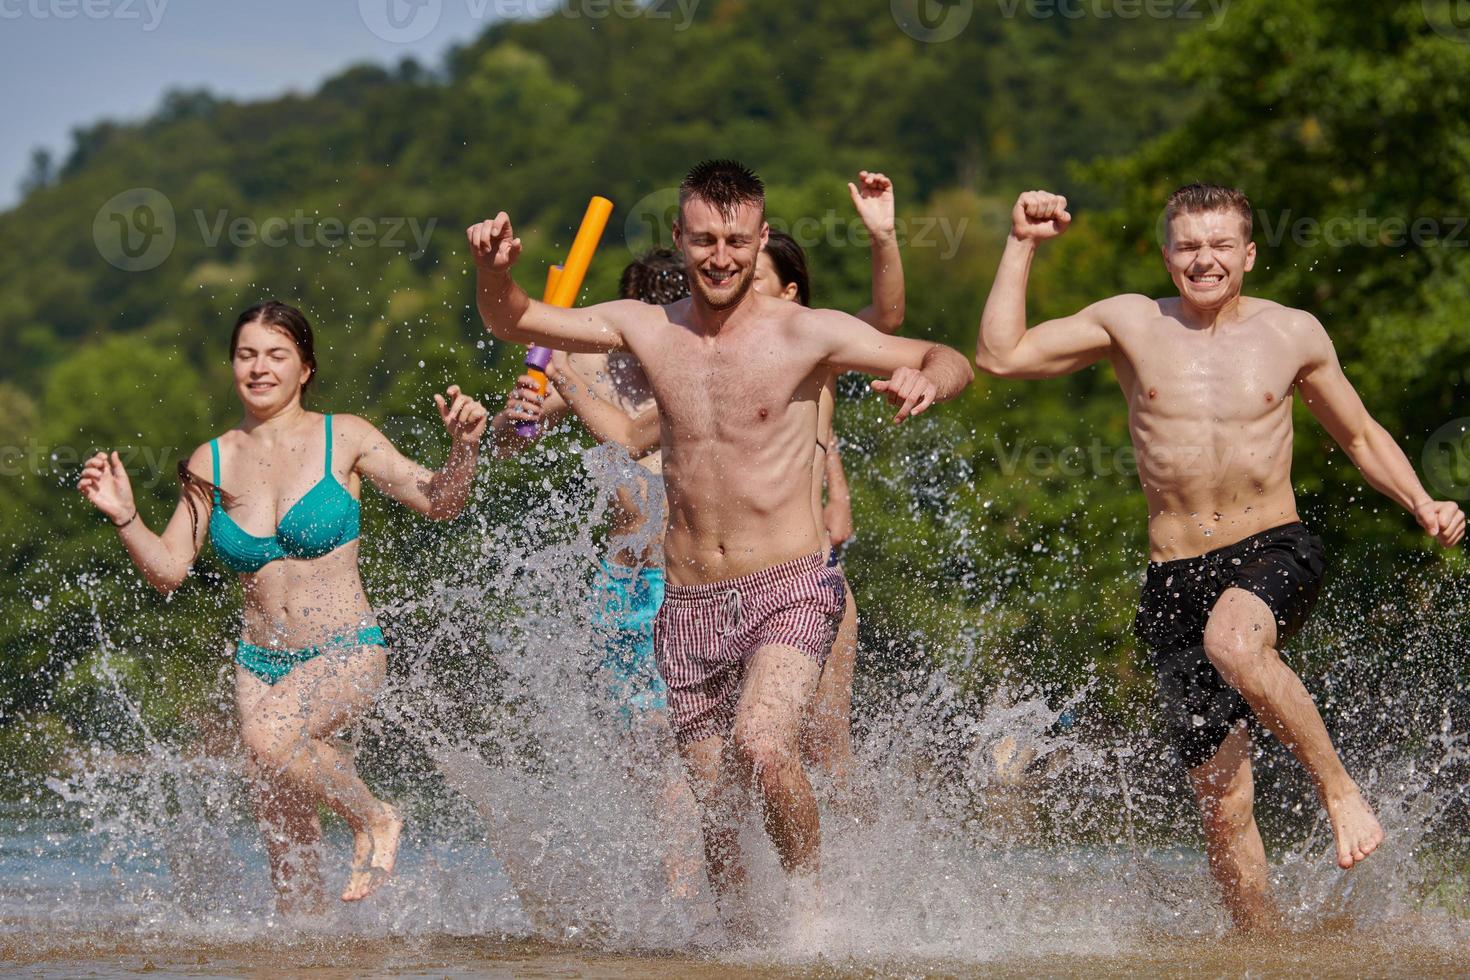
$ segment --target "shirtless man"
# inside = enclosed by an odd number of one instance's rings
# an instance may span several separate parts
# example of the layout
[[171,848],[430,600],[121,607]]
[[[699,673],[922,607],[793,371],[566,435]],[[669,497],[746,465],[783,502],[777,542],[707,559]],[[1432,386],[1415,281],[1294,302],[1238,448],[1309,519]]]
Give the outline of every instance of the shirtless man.
[[[826,769],[839,790],[838,799],[847,802],[848,772],[851,762],[851,702],[857,647],[858,620],[855,598],[847,586],[844,613],[801,734],[803,760]],[[869,235],[872,273],[871,303],[855,316],[885,333],[895,333],[903,324],[906,301],[902,260],[896,236],[895,198],[892,182],[882,173],[863,171],[848,186],[852,202]],[[655,402],[641,412],[604,400],[602,383],[582,365],[594,356],[556,353],[547,369],[556,389],[546,400],[547,415],[568,403],[599,442],[614,441],[640,460],[658,450],[661,435]],[[813,508],[826,535],[829,564],[838,565],[838,549],[853,533],[849,491],[835,436],[835,375],[826,377],[818,402],[818,438],[814,450]],[[810,306],[811,287],[806,252],[793,237],[772,230],[759,255],[752,285],[754,291]],[[506,413],[534,420],[537,406],[534,381],[524,377],[519,383],[531,389],[514,393]]]
[[959,394],[973,378],[967,358],[941,345],[886,335],[836,310],[813,310],[751,290],[757,257],[767,237],[762,183],[749,169],[727,160],[697,165],[683,181],[675,237],[693,290],[690,298],[662,307],[624,300],[565,311],[533,301],[510,277],[521,246],[505,213],[466,230],[478,270],[478,307],[490,331],[502,340],[572,351],[629,350],[643,366],[661,410],[663,462],[669,508],[665,545],[668,590],[656,626],[656,654],[665,680],[679,748],[702,808],[707,866],[712,885],[722,897],[734,897],[744,878],[737,839],[746,786],[758,787],[766,827],[786,871],[799,881],[812,884],[819,869],[820,832],[816,805],[799,757],[798,734],[803,708],[812,696],[844,606],[842,572],[828,567],[810,500],[818,399],[825,373],[835,369],[890,376],[871,385],[899,406],[895,423]]
[[1134,628],[1157,666],[1160,704],[1173,742],[1186,763],[1203,820],[1210,866],[1238,928],[1270,928],[1277,919],[1270,897],[1264,848],[1254,819],[1248,719],[1252,715],[1288,747],[1311,774],[1335,832],[1338,864],[1346,870],[1372,853],[1384,837],[1378,821],[1339,760],[1319,713],[1300,679],[1278,656],[1280,645],[1305,622],[1325,572],[1321,543],[1299,521],[1290,477],[1293,392],[1299,392],[1310,410],[1374,487],[1414,514],[1423,529],[1447,548],[1462,540],[1466,520],[1455,503],[1432,501],[1397,443],[1368,413],[1343,373],[1326,330],[1312,315],[1240,292],[1256,257],[1250,204],[1239,190],[1197,183],[1177,190],[1167,202],[1163,259],[1180,295],[1160,300],[1130,293],[1103,300],[1074,315],[1026,329],[1025,297],[1029,268],[1039,242],[1063,234],[1071,221],[1065,198],[1039,191],[1022,194],[1013,211],[1013,225],[982,320],[975,363],[998,377],[1034,379],[1062,376],[1104,359],[1112,363],[1129,407],[1130,432],[1148,505],[1151,558]]

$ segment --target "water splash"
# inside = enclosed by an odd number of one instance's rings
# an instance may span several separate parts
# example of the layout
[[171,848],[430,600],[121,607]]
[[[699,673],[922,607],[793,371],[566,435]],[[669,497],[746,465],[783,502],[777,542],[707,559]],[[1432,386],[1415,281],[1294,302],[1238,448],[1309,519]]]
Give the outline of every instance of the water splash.
[[[670,897],[663,865],[670,839],[693,830],[668,824],[658,788],[678,771],[653,734],[624,730],[598,676],[588,588],[604,546],[596,533],[632,463],[605,449],[584,454],[586,478],[564,489],[542,481],[538,520],[493,520],[490,506],[451,533],[430,536],[395,519],[383,548],[410,552],[406,567],[371,588],[392,644],[393,675],[376,711],[351,734],[364,773],[407,810],[411,825],[395,882],[376,900],[308,921],[286,921],[272,911],[262,848],[249,818],[237,752],[157,735],[115,669],[105,612],[94,608],[100,669],[134,752],[91,744],[48,782],[56,800],[7,812],[0,900],[0,942],[22,953],[145,941],[168,945],[287,944],[349,938],[473,936],[536,938],[599,951],[715,951],[729,963],[803,962],[813,956],[869,966],[1019,962],[1034,957],[1140,956],[1164,942],[1221,936],[1227,925],[1206,872],[1182,771],[1154,738],[1086,716],[1099,682],[1059,693],[1001,669],[996,684],[977,690],[971,672],[1003,638],[984,626],[956,635],[947,650],[915,657],[905,636],[870,642],[858,702],[859,762],[850,792],[822,783],[825,895],[819,935],[792,929],[782,911],[782,878],[756,820],[745,829],[752,877],[761,896],[753,941],[731,944],[713,914],[707,887],[687,903]],[[1258,810],[1273,858],[1273,887],[1294,929],[1306,932],[1350,924],[1358,936],[1386,936],[1410,921],[1416,942],[1449,949],[1467,941],[1465,870],[1470,753],[1464,731],[1463,643],[1439,625],[1436,609],[1463,608],[1463,587],[1445,579],[1388,625],[1321,616],[1302,642],[1304,659],[1332,661],[1319,683],[1338,714],[1343,746],[1389,833],[1389,843],[1361,869],[1345,876],[1327,858],[1331,837],[1297,766],[1269,739],[1258,750]],[[955,541],[947,558],[979,594],[1000,592],[1017,570],[977,561],[942,493],[921,491],[914,504]],[[327,854],[345,868],[346,830],[329,824]],[[1378,668],[1385,649],[1402,649],[1393,672]]]

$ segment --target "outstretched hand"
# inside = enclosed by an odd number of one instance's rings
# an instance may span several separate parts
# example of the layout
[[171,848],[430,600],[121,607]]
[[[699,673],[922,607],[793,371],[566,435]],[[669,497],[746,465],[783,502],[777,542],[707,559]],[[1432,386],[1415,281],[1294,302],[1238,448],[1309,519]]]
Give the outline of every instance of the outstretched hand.
[[97,452],[84,464],[81,477],[77,486],[82,495],[109,519],[114,525],[120,525],[130,520],[137,513],[129,478],[117,452]]
[[900,406],[899,411],[894,419],[894,424],[900,424],[908,418],[921,413],[934,403],[937,396],[937,385],[920,370],[902,366],[895,371],[890,379],[873,381],[870,387],[875,391],[885,394],[890,404]]
[[1039,241],[1059,236],[1066,231],[1072,219],[1067,209],[1066,197],[1043,191],[1029,191],[1020,195],[1012,213],[1013,233],[1018,239]]
[[861,171],[856,183],[849,182],[848,186],[854,207],[870,234],[876,237],[893,235],[896,223],[893,182],[882,173]]
[[1454,547],[1463,539],[1466,528],[1466,518],[1460,507],[1454,501],[1431,501],[1417,507],[1414,513],[1421,527],[1443,547]]
[[479,402],[462,393],[458,385],[451,385],[444,395],[435,394],[435,402],[442,420],[455,442],[477,447],[488,423],[489,413]]
[[502,211],[493,219],[486,220],[467,228],[466,232],[473,259],[478,268],[486,272],[504,274],[515,264],[521,252],[522,246],[521,240],[515,236],[508,215]]

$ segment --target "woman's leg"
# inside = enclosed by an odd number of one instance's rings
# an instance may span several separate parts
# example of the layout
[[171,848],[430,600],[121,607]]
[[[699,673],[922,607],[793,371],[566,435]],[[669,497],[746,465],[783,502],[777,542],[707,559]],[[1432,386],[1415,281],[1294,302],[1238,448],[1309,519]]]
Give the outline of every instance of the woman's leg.
[[327,739],[371,707],[386,675],[386,652],[381,646],[362,646],[330,650],[298,666],[272,686],[237,666],[237,702],[241,719],[241,732],[253,764],[271,786],[299,794],[313,806],[322,802],[343,817],[354,833],[354,868],[342,899],[355,900],[367,896],[393,868],[402,821],[396,812],[375,797],[358,776],[351,758]]
[[840,789],[846,789],[852,755],[851,730],[851,707],[858,634],[857,610],[851,588],[847,587],[844,613],[832,648],[821,675],[817,692],[808,709],[801,737],[802,755],[807,763],[823,768]]
[[262,769],[252,760],[247,765],[254,814],[263,836],[273,884],[277,893],[277,909],[283,913],[316,913],[324,911],[324,891],[320,863],[321,826],[315,802],[288,784]]

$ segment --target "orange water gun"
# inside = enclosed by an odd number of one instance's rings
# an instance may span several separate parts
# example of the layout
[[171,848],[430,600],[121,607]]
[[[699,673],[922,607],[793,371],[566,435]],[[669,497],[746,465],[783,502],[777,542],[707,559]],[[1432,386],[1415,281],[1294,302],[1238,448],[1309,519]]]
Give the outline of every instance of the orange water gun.
[[[594,196],[589,203],[566,260],[562,265],[554,265],[549,269],[543,299],[548,305],[566,308],[572,307],[580,291],[584,278],[613,210],[613,203],[604,197]],[[539,394],[544,397],[547,393],[549,385],[546,369],[553,354],[551,349],[533,345],[528,349],[525,361],[527,373],[537,384]],[[525,439],[535,436],[537,425],[530,421],[516,424],[516,432]]]

